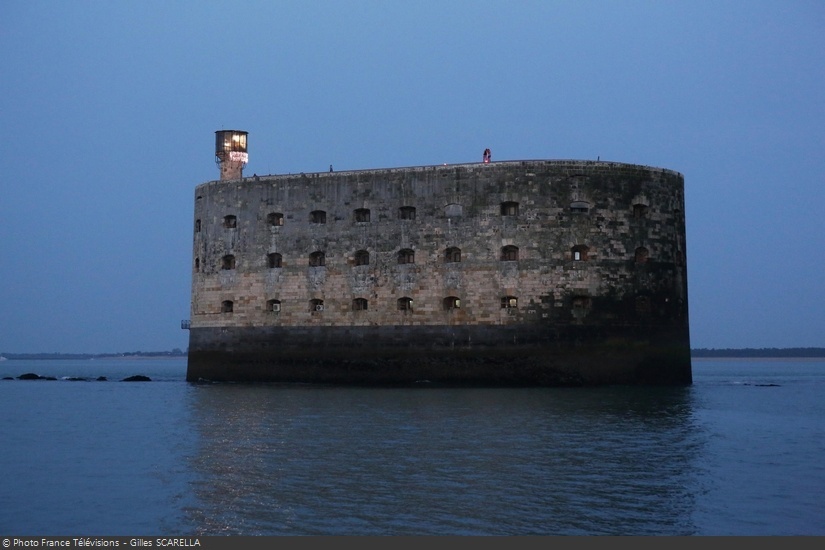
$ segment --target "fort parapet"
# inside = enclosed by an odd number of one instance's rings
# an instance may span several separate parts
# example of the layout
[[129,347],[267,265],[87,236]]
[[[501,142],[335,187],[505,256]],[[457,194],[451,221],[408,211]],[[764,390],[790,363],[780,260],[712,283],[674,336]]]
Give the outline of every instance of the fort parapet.
[[604,161],[530,160],[246,177],[203,183],[195,189],[192,298],[187,380],[305,382],[345,384],[557,385],[652,384],[691,384],[685,233],[684,179],[680,173],[664,169]]

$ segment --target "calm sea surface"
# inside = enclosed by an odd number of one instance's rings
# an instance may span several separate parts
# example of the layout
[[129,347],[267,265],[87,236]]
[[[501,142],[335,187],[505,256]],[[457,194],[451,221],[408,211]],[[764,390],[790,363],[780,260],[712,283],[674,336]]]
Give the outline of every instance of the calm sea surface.
[[[694,385],[687,388],[515,389],[381,389],[259,385],[196,385],[185,383],[185,359],[168,360],[0,361],[0,377],[34,373],[59,380],[0,380],[0,535],[546,535],[825,535],[825,360],[694,360]],[[135,373],[152,377],[152,382],[121,382]]]

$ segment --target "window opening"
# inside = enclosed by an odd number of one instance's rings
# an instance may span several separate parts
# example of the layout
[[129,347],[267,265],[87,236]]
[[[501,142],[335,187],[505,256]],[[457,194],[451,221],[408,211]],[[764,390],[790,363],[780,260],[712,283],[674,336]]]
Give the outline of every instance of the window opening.
[[222,302],[221,308],[221,312],[224,313],[232,313],[234,308],[234,306],[233,301],[229,300],[226,300]]
[[284,223],[284,217],[282,213],[273,212],[267,215],[267,224],[270,226],[282,226]]
[[370,222],[370,210],[362,208],[360,209],[356,209],[354,213],[356,222]]
[[231,270],[235,269],[236,265],[235,256],[231,255],[226,255],[222,257],[222,270]]
[[573,261],[586,261],[588,258],[588,247],[584,245],[576,245],[571,249],[572,257]]
[[317,210],[310,213],[310,223],[326,224],[326,212],[321,210]]
[[368,265],[370,261],[369,252],[365,250],[360,250],[355,253],[354,258],[356,266]]
[[199,219],[198,218],[195,222],[195,232],[198,233],[201,231],[201,220]]
[[450,263],[454,263],[461,262],[461,250],[456,247],[451,247],[446,249],[445,254],[445,262]]
[[635,250],[635,262],[641,264],[648,262],[649,253],[648,249],[644,247],[640,247]]
[[282,255],[278,253],[271,253],[267,255],[268,265],[269,268],[282,268]]
[[353,300],[352,305],[353,311],[364,311],[368,309],[368,301],[363,298],[357,298]]
[[634,218],[643,218],[647,216],[648,206],[644,204],[633,204],[633,214]]
[[310,311],[313,312],[320,312],[324,311],[324,301],[321,299],[314,299],[310,301]]
[[443,303],[444,309],[449,310],[460,309],[460,299],[454,296],[451,296],[444,298]]
[[325,253],[322,251],[317,251],[310,254],[309,259],[309,265],[312,267],[318,267],[325,266]]
[[408,297],[402,297],[397,300],[397,304],[398,310],[403,311],[412,311],[413,306],[413,302],[412,298]]
[[416,208],[411,206],[404,206],[399,209],[399,218],[405,220],[412,220],[416,219]]
[[501,261],[518,261],[519,248],[515,246],[509,245],[501,248]]
[[414,257],[414,251],[411,249],[403,249],[398,252],[397,260],[398,258],[398,264],[413,264],[415,260]]
[[518,307],[518,298],[511,296],[505,296],[501,298],[501,308],[514,309]]
[[511,201],[501,202],[500,212],[502,216],[517,216],[519,212],[519,203]]
[[224,221],[223,224],[224,228],[236,228],[237,226],[237,217],[233,215],[228,215],[224,217]]
[[281,304],[280,300],[271,299],[273,300],[267,300],[267,311],[275,313],[277,313],[281,311]]

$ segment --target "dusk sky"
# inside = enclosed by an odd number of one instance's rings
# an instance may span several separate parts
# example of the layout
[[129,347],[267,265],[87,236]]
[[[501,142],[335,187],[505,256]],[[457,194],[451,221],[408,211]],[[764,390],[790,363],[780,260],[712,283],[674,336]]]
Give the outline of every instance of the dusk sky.
[[689,308],[692,348],[825,347],[825,2],[820,0],[730,1],[435,0],[431,1],[83,1],[5,0],[0,11],[1,197],[0,352],[97,353],[186,349],[189,335],[179,325],[190,313],[194,186],[219,178],[214,159],[214,131],[224,129],[248,130],[250,160],[244,175],[392,167],[480,161],[483,148],[490,147],[494,161],[533,159],[597,159],[662,167],[685,174]]

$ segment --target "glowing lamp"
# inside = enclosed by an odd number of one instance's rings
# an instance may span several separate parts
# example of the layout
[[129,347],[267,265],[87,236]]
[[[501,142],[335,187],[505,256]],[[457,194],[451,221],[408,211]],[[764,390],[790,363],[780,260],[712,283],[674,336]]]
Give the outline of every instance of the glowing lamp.
[[225,180],[238,179],[242,178],[242,171],[244,166],[248,163],[247,140],[248,132],[236,130],[222,130],[216,132],[216,139],[215,156],[220,172],[220,180]]

